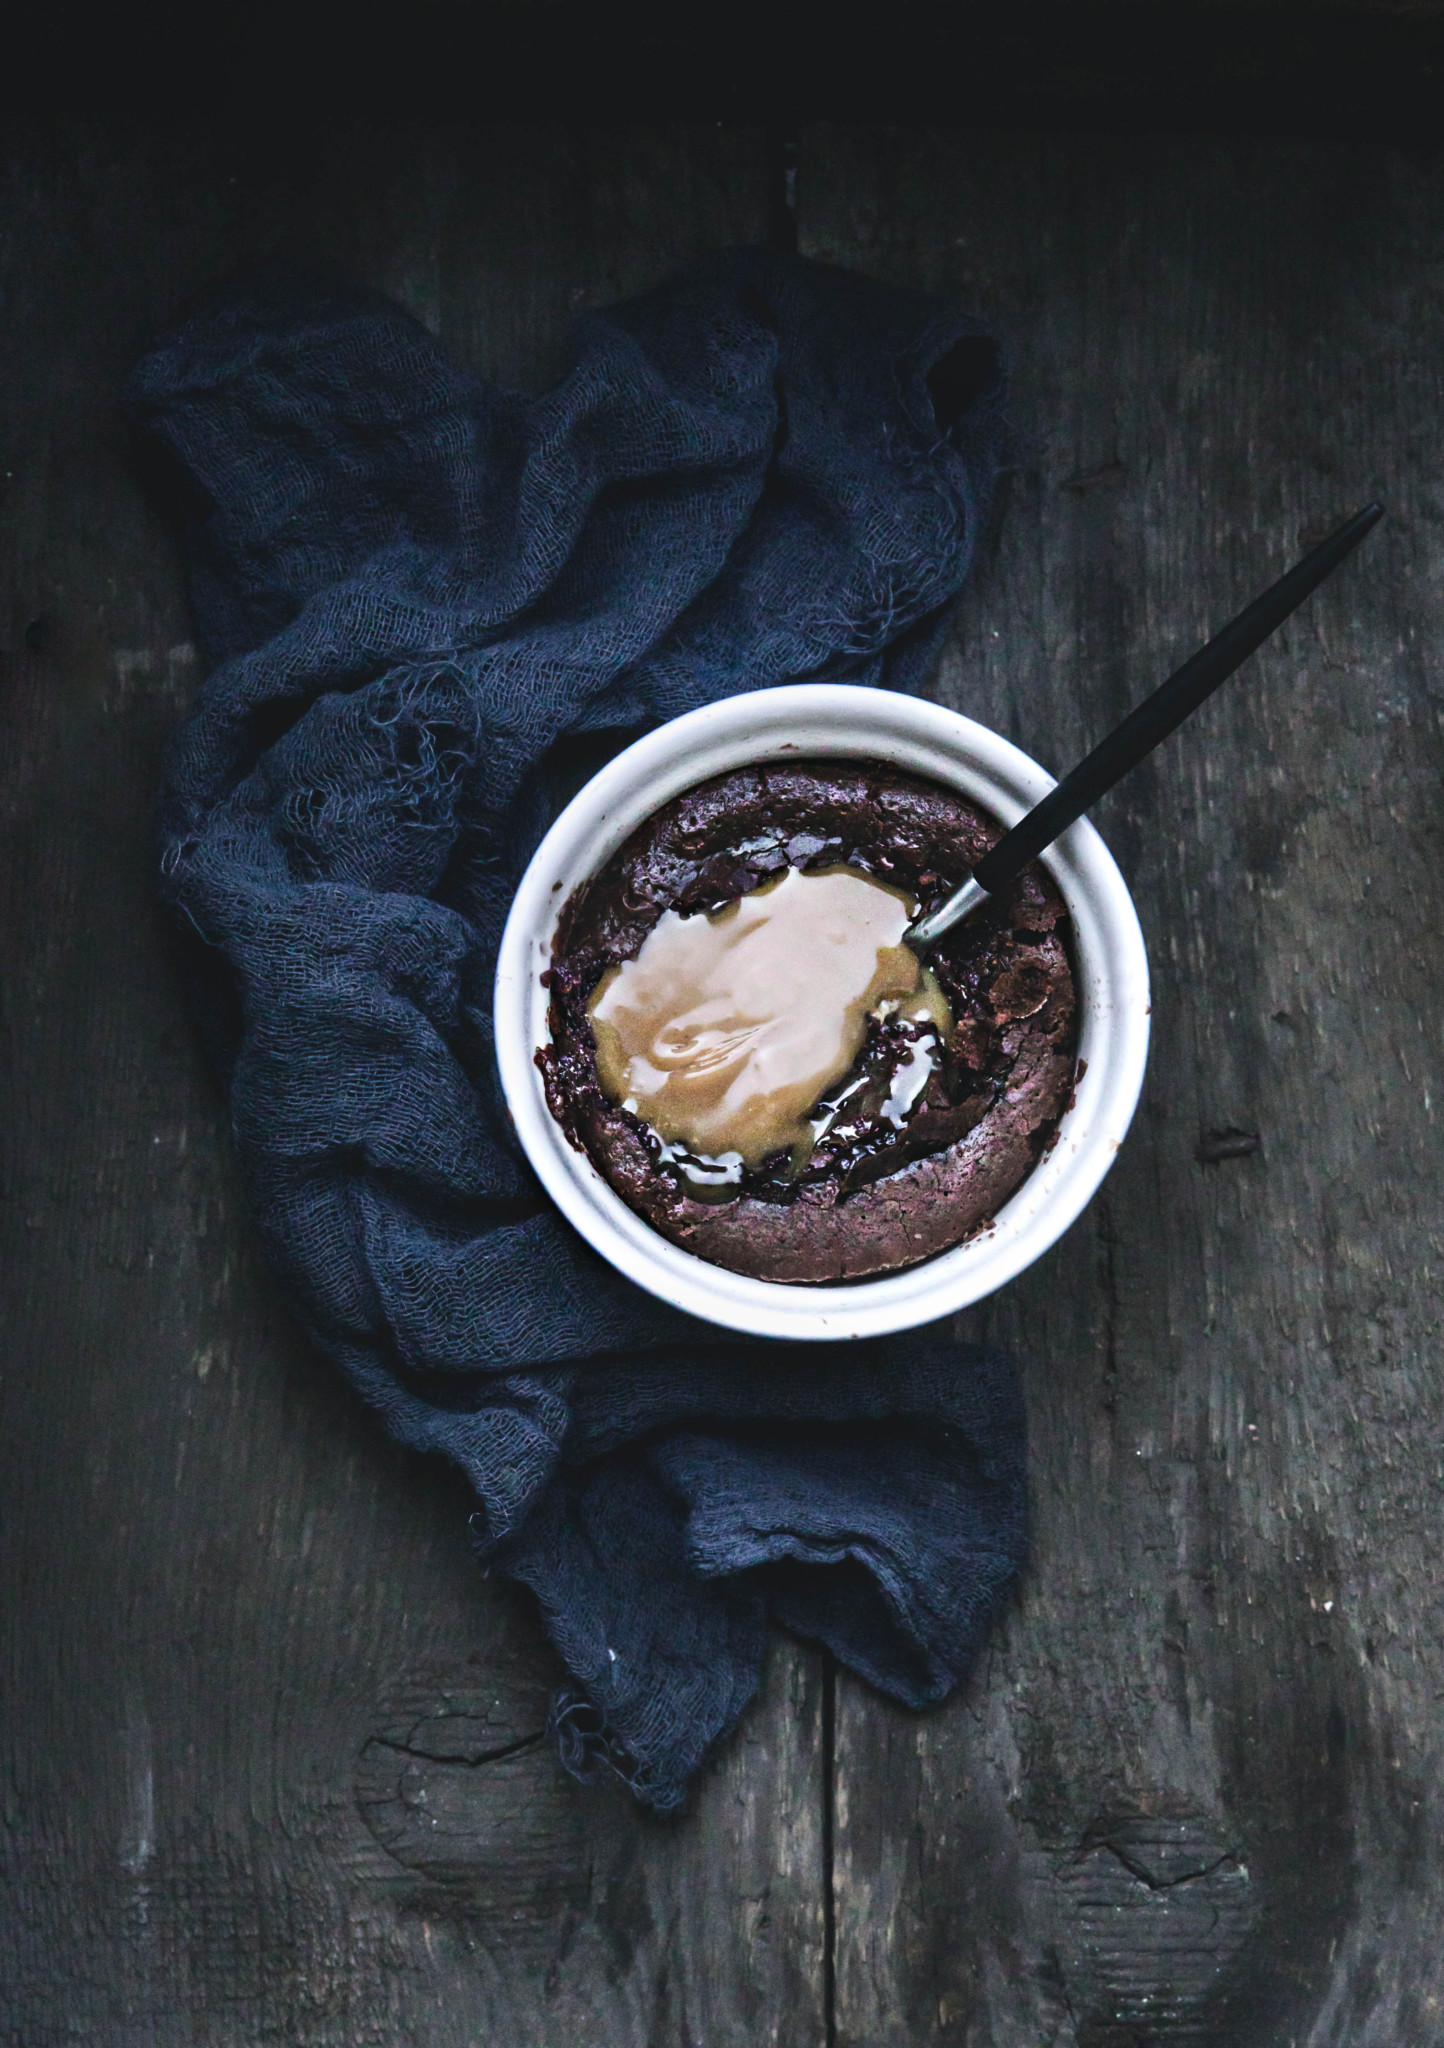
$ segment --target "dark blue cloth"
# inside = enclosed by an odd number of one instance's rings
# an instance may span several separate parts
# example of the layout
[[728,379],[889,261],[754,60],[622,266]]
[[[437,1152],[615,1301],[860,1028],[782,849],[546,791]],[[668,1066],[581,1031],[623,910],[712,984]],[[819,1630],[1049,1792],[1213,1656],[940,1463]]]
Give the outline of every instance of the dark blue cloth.
[[348,286],[274,270],[253,277],[186,323],[140,364],[129,397],[182,505],[196,621],[212,671],[170,754],[161,812],[163,887],[191,936],[210,1043],[228,1079],[239,1158],[260,1229],[306,1326],[405,1443],[454,1459],[477,1489],[476,1543],[492,1566],[530,1585],[575,1684],[554,1715],[563,1758],[575,1769],[619,1768],[650,1803],[666,1808],[754,1691],[769,1613],[910,1705],[939,1700],[964,1671],[1016,1574],[1025,1541],[1023,1413],[1009,1368],[934,1331],[861,1347],[743,1343],[651,1300],[593,1255],[544,1200],[511,1134],[494,1071],[489,1004],[497,945],[513,890],[564,786],[621,740],[717,696],[802,678],[903,685],[920,680],[971,557],[997,471],[999,379],[993,344],[947,306],[790,258],[743,251],[711,259],[656,292],[578,322],[567,374],[537,400],[494,389],[450,362],[425,330],[390,303]]

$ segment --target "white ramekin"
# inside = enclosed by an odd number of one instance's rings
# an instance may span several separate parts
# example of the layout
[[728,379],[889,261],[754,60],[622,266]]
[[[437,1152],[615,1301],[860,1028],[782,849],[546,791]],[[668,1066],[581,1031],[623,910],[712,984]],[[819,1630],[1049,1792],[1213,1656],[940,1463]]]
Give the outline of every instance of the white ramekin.
[[1043,857],[1065,899],[1074,927],[1081,996],[1080,1080],[1053,1147],[981,1234],[907,1272],[844,1286],[797,1286],[748,1278],[702,1260],[660,1237],[616,1195],[588,1158],[571,1145],[549,1111],[535,1053],[549,1042],[548,995],[542,983],[560,911],[577,887],[596,873],[646,818],[683,790],[733,767],[788,756],[874,758],[949,786],[1010,825],[1054,786],[1048,773],[1003,738],[955,712],[910,696],[850,685],[796,685],[735,696],[680,717],[625,749],[584,787],[550,829],[522,879],[503,936],[495,988],[496,1049],[504,1091],[522,1146],[549,1195],[584,1238],[631,1280],[690,1314],[749,1334],[812,1340],[870,1337],[933,1321],[992,1293],[1038,1259],[1072,1223],[1100,1185],[1126,1134],[1142,1085],[1149,1035],[1149,984],[1143,937],[1127,887],[1096,830],[1086,820],[1074,825]]

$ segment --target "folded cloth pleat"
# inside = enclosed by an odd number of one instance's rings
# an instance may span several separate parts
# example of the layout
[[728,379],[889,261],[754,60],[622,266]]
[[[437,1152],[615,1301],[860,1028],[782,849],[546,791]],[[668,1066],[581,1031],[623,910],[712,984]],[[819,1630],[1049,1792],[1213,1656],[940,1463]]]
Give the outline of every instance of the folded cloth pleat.
[[900,1701],[938,1701],[964,1673],[1017,1573],[1026,1539],[1023,1414],[1010,1367],[935,1330],[856,1347],[736,1340],[647,1296],[596,1257],[547,1202],[515,1141],[495,1077],[490,1005],[498,942],[515,887],[570,777],[659,722],[731,693],[802,679],[907,687],[923,681],[976,546],[999,466],[1001,378],[992,341],[947,304],[789,257],[740,250],[710,258],[645,296],[579,320],[563,377],[540,398],[498,390],[452,362],[426,329],[389,301],[345,282],[274,266],[248,275],[198,310],[139,364],[128,396],[182,524],[193,611],[210,672],[169,753],[159,817],[163,890],[185,933],[202,1029],[229,1091],[240,1166],[263,1239],[305,1326],[405,1443],[451,1458],[476,1488],[475,1542],[491,1566],[529,1585],[572,1680],[552,1716],[562,1760],[581,1775],[613,1770],[665,1810],[756,1690],[768,1617],[817,1642]]

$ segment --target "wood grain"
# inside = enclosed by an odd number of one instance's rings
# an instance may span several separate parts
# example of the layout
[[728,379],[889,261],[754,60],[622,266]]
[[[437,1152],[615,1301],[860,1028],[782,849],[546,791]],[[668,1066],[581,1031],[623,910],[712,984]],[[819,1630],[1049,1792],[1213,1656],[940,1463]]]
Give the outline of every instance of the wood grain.
[[539,1738],[554,1670],[529,1603],[484,1579],[466,1547],[467,1490],[446,1468],[400,1453],[294,1332],[239,1213],[221,1106],[199,1064],[152,904],[149,816],[161,745],[197,679],[175,559],[135,484],[115,396],[131,361],[184,300],[246,257],[280,246],[343,264],[405,299],[459,353],[494,376],[541,385],[553,372],[572,311],[651,281],[703,247],[754,237],[764,213],[761,139],[745,130],[293,132],[225,128],[136,135],[96,128],[13,132],[6,143],[0,211],[4,425],[0,815],[3,819],[3,1489],[6,1564],[0,2038],[18,2048],[63,2043],[367,2048],[365,2044],[806,2043],[821,2036],[822,1895],[819,1659],[779,1644],[761,1700],[679,1824],[649,1822],[624,1796],[574,1787]]
[[1136,1126],[1099,1200],[1043,1265],[963,1323],[1014,1347],[1029,1376],[1037,1549],[1022,1600],[962,1699],[921,1720],[898,1713],[800,1647],[776,1644],[763,1697],[674,1824],[563,1780],[539,1736],[553,1671],[527,1601],[481,1577],[465,1549],[466,1490],[445,1470],[396,1451],[295,1335],[238,1211],[222,1110],[199,1064],[150,902],[148,819],[159,749],[196,682],[175,558],[135,485],[114,393],[149,333],[226,268],[272,247],[326,257],[400,296],[479,369],[536,388],[555,372],[568,316],[768,222],[762,138],[738,128],[332,127],[271,121],[154,129],[61,125],[10,130],[0,160],[0,534],[0,971],[0,1229],[4,1702],[0,1757],[0,2042],[176,2048],[778,2044],[776,2048],[1387,2048],[1442,2039],[1439,1323],[1440,710],[1444,165],[1423,154],[1287,143],[809,129],[798,138],[798,224],[810,252],[959,295],[1007,336],[1017,367],[1017,463],[937,691],[1061,769],[1218,622],[1344,512],[1378,492],[1391,515],[1356,563],[1107,806],[1100,821],[1136,892],[1155,968],[1155,1054]]
[[836,1702],[836,2042],[1119,2048],[1175,2042],[1355,2048],[1444,2039],[1439,1841],[1444,1760],[1439,1339],[1441,1012],[1440,647],[1444,600],[1439,464],[1444,172],[1436,158],[1380,150],[1253,143],[810,130],[799,141],[798,205],[804,251],[957,294],[1007,336],[1016,365],[1019,446],[1003,519],[947,657],[937,691],[1062,771],[1192,647],[1340,517],[1377,493],[1390,515],[1365,552],[1106,806],[1099,818],[1139,901],[1155,975],[1153,1058],[1135,1128],[1100,1198],[1048,1259],[963,1321],[1025,1362],[1032,1419],[1036,1554],[1021,1603],[965,1698],[919,1722],[844,1680]]

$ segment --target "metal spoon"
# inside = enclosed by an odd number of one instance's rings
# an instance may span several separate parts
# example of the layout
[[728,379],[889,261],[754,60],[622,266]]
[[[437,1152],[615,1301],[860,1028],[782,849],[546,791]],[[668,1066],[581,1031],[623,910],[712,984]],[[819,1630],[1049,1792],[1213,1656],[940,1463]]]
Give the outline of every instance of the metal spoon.
[[1376,500],[1363,508],[1248,606],[1141,704],[992,848],[969,877],[940,907],[916,921],[903,936],[914,948],[929,945],[1015,879],[1021,871],[1205,701],[1350,553],[1384,514]]

